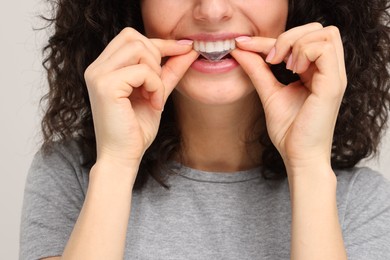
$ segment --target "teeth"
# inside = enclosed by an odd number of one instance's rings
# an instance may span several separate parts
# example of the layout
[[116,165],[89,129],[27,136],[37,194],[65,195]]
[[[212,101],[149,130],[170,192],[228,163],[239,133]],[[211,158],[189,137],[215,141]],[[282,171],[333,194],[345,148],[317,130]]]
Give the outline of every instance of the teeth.
[[193,46],[194,50],[201,54],[203,56],[207,59],[211,61],[217,61],[221,59],[233,50],[235,49],[235,42],[234,38],[229,40],[219,41],[210,42],[202,41],[194,41],[194,45]]
[[212,42],[200,41],[194,41],[194,50],[198,52],[210,53],[219,52],[230,51],[234,49],[235,49],[235,40],[231,39],[232,40],[216,41]]
[[206,51],[205,42],[199,42],[199,51],[204,52]]
[[[226,50],[231,48],[231,42],[229,41],[224,41],[224,49]],[[233,45],[235,45],[235,44],[233,40]],[[234,49],[235,46],[232,48]]]

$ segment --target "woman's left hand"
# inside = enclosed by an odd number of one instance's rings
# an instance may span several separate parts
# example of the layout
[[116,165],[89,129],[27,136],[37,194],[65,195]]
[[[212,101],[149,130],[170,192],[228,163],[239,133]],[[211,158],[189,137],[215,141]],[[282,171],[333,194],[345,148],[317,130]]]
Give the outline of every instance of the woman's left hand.
[[[304,168],[320,167],[325,165],[330,167],[331,149],[334,129],[339,109],[347,83],[342,42],[338,29],[332,26],[323,28],[320,23],[313,23],[294,28],[282,34],[276,39],[257,37],[245,37],[237,38],[237,48],[231,54],[243,68],[250,78],[260,97],[266,118],[266,122],[269,135],[273,143],[281,155],[288,171],[295,173]],[[276,64],[286,61],[286,67],[299,75],[300,80],[285,86],[275,78],[266,62]],[[266,61],[259,54],[267,55]]]

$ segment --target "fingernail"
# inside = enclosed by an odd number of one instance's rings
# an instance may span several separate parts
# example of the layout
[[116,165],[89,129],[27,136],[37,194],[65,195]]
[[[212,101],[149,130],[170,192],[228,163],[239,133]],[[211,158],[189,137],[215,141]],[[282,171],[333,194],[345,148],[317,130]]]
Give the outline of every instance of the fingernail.
[[188,40],[184,39],[186,40],[181,40],[177,41],[177,44],[182,45],[192,45],[193,43],[193,41],[192,40]]
[[252,40],[252,38],[248,36],[242,36],[235,38],[235,41],[238,42],[244,42]]
[[268,63],[272,62],[272,61],[275,56],[276,52],[276,48],[274,47],[273,47],[270,52],[266,58],[266,62],[268,62]]
[[287,62],[286,67],[286,69],[291,70],[292,70],[292,64],[293,58],[291,53],[290,55]]

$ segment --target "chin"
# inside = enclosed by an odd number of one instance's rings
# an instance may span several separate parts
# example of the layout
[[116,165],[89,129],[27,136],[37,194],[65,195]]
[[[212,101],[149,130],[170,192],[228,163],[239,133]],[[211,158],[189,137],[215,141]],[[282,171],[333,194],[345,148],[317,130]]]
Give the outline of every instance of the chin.
[[195,103],[207,105],[227,105],[236,103],[241,101],[245,102],[249,95],[255,92],[255,89],[252,83],[245,73],[241,70],[238,74],[234,75],[219,74],[207,75],[196,75],[199,73],[187,73],[180,82],[176,88],[177,96],[183,96],[187,101],[192,101]]

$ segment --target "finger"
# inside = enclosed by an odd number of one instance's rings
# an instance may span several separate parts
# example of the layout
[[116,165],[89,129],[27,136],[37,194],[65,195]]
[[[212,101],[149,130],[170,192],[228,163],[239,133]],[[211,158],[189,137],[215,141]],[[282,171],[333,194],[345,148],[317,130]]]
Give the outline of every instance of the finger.
[[[153,107],[157,110],[161,111],[163,106],[164,86],[158,74],[153,71],[150,67],[144,64],[139,64],[132,66],[126,67],[115,71],[105,76],[99,80],[99,85],[100,91],[104,91],[103,96],[111,96],[116,99],[119,98],[129,98],[135,88],[142,88],[144,93],[143,96],[148,99]],[[115,90],[112,86],[115,86]],[[146,91],[147,95],[145,95]]]
[[151,68],[159,75],[161,71],[160,61],[156,61],[155,57],[151,53],[143,42],[139,40],[135,40],[125,45],[118,49],[110,56],[103,62],[94,66],[98,73],[106,73],[129,66],[139,64],[147,64]]
[[134,29],[129,27],[124,29],[115,37],[111,41],[106,47],[96,60],[96,64],[103,62],[111,56],[115,52],[123,46],[137,40],[143,42],[147,48],[151,53],[155,59],[159,62],[161,58],[159,51],[152,43],[149,39]]
[[237,47],[243,50],[248,51],[254,52],[261,53],[268,55],[271,50],[275,44],[276,43],[276,39],[272,38],[262,37],[253,37],[243,36],[235,39]]
[[[269,54],[272,50],[276,42],[276,39],[272,38],[262,37],[253,37],[243,36],[235,39],[236,41],[236,46],[241,49],[244,50],[258,53],[265,59]],[[285,57],[284,61],[287,63],[289,57]]]
[[329,75],[334,74],[336,70],[338,75],[338,65],[337,58],[334,54],[335,50],[334,46],[328,42],[312,42],[304,45],[296,54],[295,68],[297,73],[302,73],[307,70],[311,63],[315,63],[317,68],[320,71],[318,72]]
[[173,40],[153,39],[151,39],[151,41],[158,50],[161,57],[181,55],[187,53],[192,50],[192,46],[193,42],[192,40],[178,40],[180,41]]
[[[308,81],[317,81],[316,85],[312,84],[311,89],[313,94],[323,97],[327,97],[330,99],[339,99],[336,97],[341,97],[345,90],[345,86],[340,76],[338,59],[335,54],[335,49],[334,45],[328,42],[315,42],[313,43],[309,43],[304,46],[297,55],[296,66],[296,72],[301,75],[301,79],[304,83]],[[313,62],[318,71],[314,76],[310,75],[306,77],[305,73]],[[326,85],[326,89],[322,87]]]
[[251,52],[244,51],[239,49],[236,49],[231,52],[231,54],[241,66],[251,80],[257,91],[264,106],[267,102],[268,98],[281,88],[282,86],[275,77],[271,71],[269,67],[265,62],[258,54]]
[[294,45],[296,41],[305,35],[311,32],[320,30],[324,27],[319,23],[310,23],[305,25],[296,27],[289,30],[281,34],[277,39],[274,48],[270,52],[266,59],[267,63],[276,64],[281,63],[287,57],[291,51],[292,46]]
[[295,42],[292,52],[292,63],[291,65],[293,69],[295,66],[295,61],[294,57],[297,57],[298,54],[304,46],[312,42],[318,42],[322,41],[331,43],[334,47],[334,53],[331,53],[331,56],[335,56],[337,60],[340,74],[341,77],[346,74],[345,70],[345,66],[343,46],[339,30],[335,26],[330,26],[320,30],[311,32],[307,34]]
[[196,51],[193,50],[186,54],[169,58],[162,68],[161,78],[165,87],[164,98],[164,104],[168,97],[179,82],[193,62],[200,56]]

